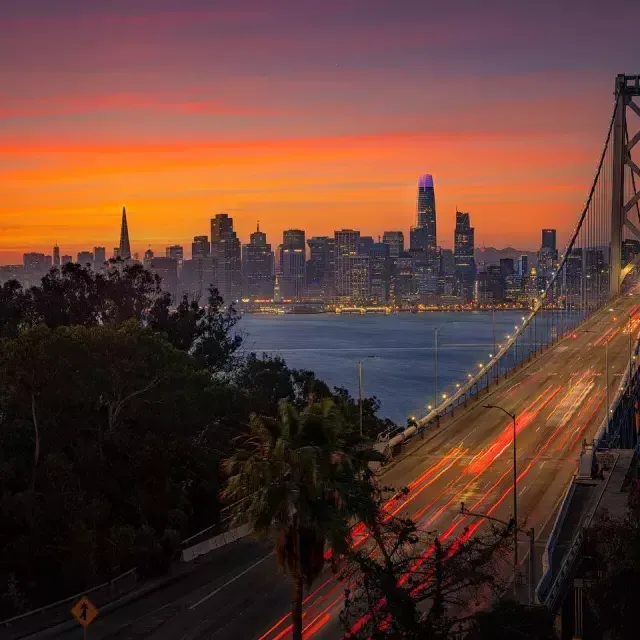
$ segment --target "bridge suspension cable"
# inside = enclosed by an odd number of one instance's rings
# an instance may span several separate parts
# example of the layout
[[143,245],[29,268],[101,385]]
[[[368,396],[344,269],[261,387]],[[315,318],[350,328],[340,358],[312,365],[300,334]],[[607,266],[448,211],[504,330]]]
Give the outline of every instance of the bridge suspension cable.
[[[467,399],[468,395],[499,378],[501,374],[565,335],[619,293],[625,278],[640,260],[640,193],[636,187],[635,175],[640,176],[640,159],[637,163],[631,154],[640,140],[640,124],[637,133],[630,135],[627,117],[629,111],[640,117],[640,107],[633,100],[640,95],[640,76],[618,75],[616,79],[614,107],[594,176],[583,208],[561,255],[540,254],[537,269],[522,275],[521,286],[531,307],[530,313],[515,330],[503,340],[490,362],[485,365],[453,394],[427,414],[419,423],[427,424]],[[630,211],[636,211],[635,221],[629,218]]]

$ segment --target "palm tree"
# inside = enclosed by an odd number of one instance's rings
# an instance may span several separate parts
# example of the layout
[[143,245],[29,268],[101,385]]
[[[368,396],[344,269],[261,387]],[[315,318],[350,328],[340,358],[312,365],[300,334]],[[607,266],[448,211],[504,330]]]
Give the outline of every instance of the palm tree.
[[324,568],[325,548],[331,549],[332,562],[347,550],[351,520],[359,484],[363,481],[362,466],[365,457],[350,454],[342,449],[345,433],[350,433],[330,399],[307,405],[300,413],[289,401],[280,402],[278,419],[252,417],[251,429],[242,449],[225,463],[229,478],[223,495],[230,500],[243,500],[242,513],[237,519],[251,523],[258,536],[273,536],[277,562],[291,575],[293,584],[292,605],[293,639],[302,639],[302,603],[304,586],[308,589]]

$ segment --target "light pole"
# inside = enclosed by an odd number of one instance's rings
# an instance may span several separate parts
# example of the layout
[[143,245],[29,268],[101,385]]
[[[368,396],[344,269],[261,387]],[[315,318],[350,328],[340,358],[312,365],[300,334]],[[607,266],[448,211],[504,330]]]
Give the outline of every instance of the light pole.
[[434,345],[435,349],[434,366],[434,407],[438,407],[438,350],[439,346],[438,339],[438,333],[441,328],[446,324],[452,325],[458,323],[455,321],[451,323],[444,323],[435,328],[434,333]]
[[[516,532],[523,531],[529,538],[529,569],[528,592],[529,605],[534,605],[535,579],[534,573],[535,569],[535,562],[534,558],[535,550],[535,531],[533,527],[528,530],[520,530],[514,522],[514,528]],[[511,523],[505,521],[486,514],[474,512],[465,509],[465,503],[461,501],[461,514],[482,518],[501,523],[508,528]],[[514,592],[515,590],[515,570],[514,572]]]
[[516,575],[518,564],[518,541],[517,537],[518,527],[517,502],[517,458],[516,435],[516,414],[508,411],[499,405],[488,404],[483,407],[490,409],[498,409],[500,410],[512,419],[513,429],[513,504],[514,526],[514,554],[513,558],[514,568],[514,594],[516,590]]
[[363,438],[363,393],[362,370],[362,363],[367,359],[377,357],[374,355],[368,355],[358,361],[358,370],[359,392],[359,423],[360,437]]

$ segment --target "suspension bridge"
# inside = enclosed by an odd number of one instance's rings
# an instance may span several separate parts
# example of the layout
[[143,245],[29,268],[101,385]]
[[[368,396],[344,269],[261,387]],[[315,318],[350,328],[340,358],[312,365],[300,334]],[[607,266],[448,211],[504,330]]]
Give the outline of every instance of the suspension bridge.
[[[638,442],[638,336],[640,332],[640,286],[635,274],[640,257],[640,167],[640,75],[618,75],[615,82],[611,119],[606,127],[601,155],[594,159],[595,175],[565,248],[538,291],[532,310],[497,348],[491,359],[404,432],[382,440],[376,445],[392,458],[380,471],[386,485],[409,488],[408,494],[386,506],[390,513],[406,513],[426,529],[438,532],[443,543],[449,543],[485,525],[478,513],[504,520],[514,517],[514,492],[517,497],[518,524],[532,528],[530,540],[523,536],[516,545],[519,572],[536,588],[536,598],[545,603],[557,595],[560,576],[540,558],[548,558],[580,458],[609,447],[635,448]],[[221,560],[227,571],[217,573],[205,564],[189,575],[178,586],[158,589],[97,619],[94,627],[100,638],[126,628],[133,636],[153,626],[155,638],[196,637],[282,639],[291,636],[290,593],[286,580],[273,580],[277,569],[273,554],[242,541]],[[341,635],[338,619],[345,588],[328,570],[304,598],[305,638],[335,638]],[[467,512],[460,513],[460,502],[467,504]]]

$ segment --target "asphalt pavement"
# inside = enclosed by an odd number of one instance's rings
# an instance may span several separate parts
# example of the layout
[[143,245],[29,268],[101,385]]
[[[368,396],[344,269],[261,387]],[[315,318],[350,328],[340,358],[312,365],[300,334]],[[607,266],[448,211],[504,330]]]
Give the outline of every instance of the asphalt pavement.
[[[629,358],[629,313],[634,338],[640,328],[640,297],[633,295],[617,300],[614,312],[605,307],[576,331],[491,389],[428,432],[423,440],[416,438],[405,454],[384,473],[384,484],[411,488],[407,496],[389,508],[410,515],[425,529],[438,531],[443,542],[454,542],[468,526],[474,532],[486,527],[484,519],[459,514],[462,500],[468,509],[508,521],[512,514],[512,422],[501,410],[483,408],[484,404],[497,404],[516,414],[518,511],[520,526],[535,527],[537,556],[544,548],[559,505],[576,468],[582,440],[593,438],[606,413],[605,350],[608,356],[609,393],[612,399]],[[162,640],[281,640],[290,636],[290,586],[269,548],[244,539],[216,552],[192,574],[97,619],[90,629],[89,639],[127,640],[152,638]],[[304,608],[305,638],[340,638],[341,632],[338,621],[344,586],[326,569],[307,595]],[[529,544],[524,536],[519,550],[522,567],[526,567]],[[79,628],[56,635],[66,639],[83,637]]]

